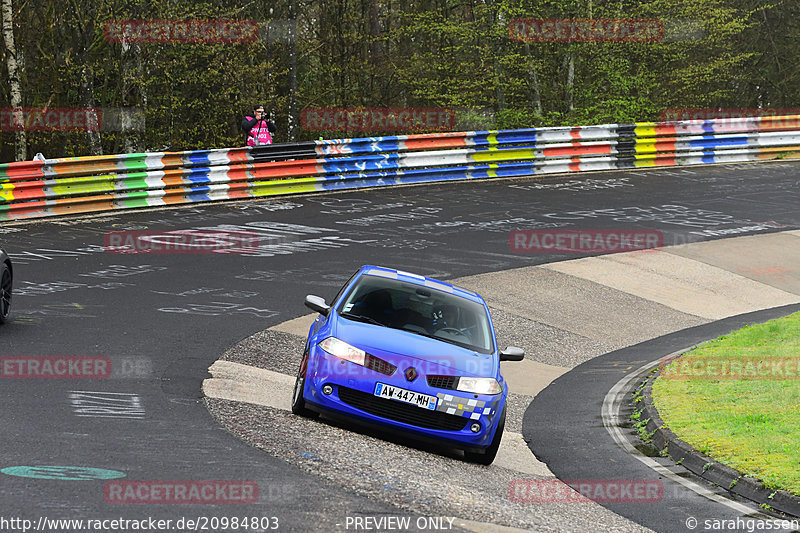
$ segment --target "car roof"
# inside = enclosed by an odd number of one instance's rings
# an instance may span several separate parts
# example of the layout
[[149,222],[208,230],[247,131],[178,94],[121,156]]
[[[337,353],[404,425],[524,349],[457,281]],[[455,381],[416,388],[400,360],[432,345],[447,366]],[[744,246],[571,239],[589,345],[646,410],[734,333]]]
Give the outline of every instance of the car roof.
[[434,289],[453,294],[478,303],[485,304],[481,296],[474,292],[464,288],[432,278],[405,271],[380,266],[366,265],[361,268],[361,274],[371,275],[381,277],[398,280]]

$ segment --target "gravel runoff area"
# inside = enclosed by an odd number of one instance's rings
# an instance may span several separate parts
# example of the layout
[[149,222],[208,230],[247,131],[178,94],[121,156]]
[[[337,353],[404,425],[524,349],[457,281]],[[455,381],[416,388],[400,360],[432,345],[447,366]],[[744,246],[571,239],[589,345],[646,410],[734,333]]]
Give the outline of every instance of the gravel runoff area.
[[[437,449],[328,420],[309,420],[280,409],[207,397],[205,401],[210,412],[226,429],[249,444],[332,481],[356,493],[376,498],[410,512],[434,516],[453,516],[473,521],[539,531],[598,531],[640,532],[648,530],[594,503],[533,503],[514,500],[512,483],[516,480],[540,480],[548,483],[548,487],[562,486],[552,475],[536,476],[497,466],[486,467],[465,462],[455,450]],[[222,359],[294,376],[306,340],[300,336],[273,330],[265,330],[245,339],[225,353]],[[509,397],[506,431],[520,432],[523,413],[533,397],[511,393]],[[506,322],[520,326],[518,316],[498,320],[498,335],[510,343],[515,335],[505,333]]]

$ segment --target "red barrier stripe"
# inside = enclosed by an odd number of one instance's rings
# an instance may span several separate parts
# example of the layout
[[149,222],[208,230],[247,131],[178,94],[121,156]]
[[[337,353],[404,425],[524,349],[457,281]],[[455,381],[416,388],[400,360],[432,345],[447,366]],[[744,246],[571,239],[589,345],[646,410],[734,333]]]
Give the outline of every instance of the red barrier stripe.
[[654,159],[654,166],[676,166],[677,164],[675,156],[669,157],[663,157],[659,156]]
[[677,132],[674,124],[666,124],[658,123],[654,129],[656,136],[667,135],[675,135]]
[[45,197],[44,186],[44,182],[40,181],[34,182],[25,182],[25,187],[15,186],[12,190],[14,201],[21,201]]
[[[40,178],[44,176],[43,169],[43,161],[25,161],[23,162],[8,163],[5,168],[0,168],[0,182],[9,181],[15,182],[23,180]],[[9,180],[3,180],[6,176]]]
[[672,152],[676,152],[676,144],[675,139],[668,139],[663,141],[659,141],[655,143],[655,149],[660,152],[667,151]]
[[248,155],[250,150],[244,149],[238,150],[232,150],[228,153],[228,157],[231,162],[234,163],[246,162],[249,161]]

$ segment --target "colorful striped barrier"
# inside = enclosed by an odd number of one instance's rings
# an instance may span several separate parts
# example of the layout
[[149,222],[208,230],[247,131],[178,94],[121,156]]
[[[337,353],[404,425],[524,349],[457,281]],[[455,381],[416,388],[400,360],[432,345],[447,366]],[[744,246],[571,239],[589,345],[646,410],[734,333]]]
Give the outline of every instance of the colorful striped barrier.
[[495,131],[445,133],[315,141],[254,147],[167,153],[146,153],[54,159],[0,165],[0,221],[90,212],[358,188],[454,180],[525,176],[555,173],[717,163],[729,163],[800,157],[800,116],[624,124]]

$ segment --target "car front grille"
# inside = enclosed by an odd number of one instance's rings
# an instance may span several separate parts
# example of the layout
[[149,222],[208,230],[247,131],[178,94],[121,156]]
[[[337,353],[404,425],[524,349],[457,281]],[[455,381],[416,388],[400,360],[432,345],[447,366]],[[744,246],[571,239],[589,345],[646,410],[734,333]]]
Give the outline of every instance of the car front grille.
[[455,376],[428,375],[427,378],[427,382],[430,387],[445,389],[455,390],[458,382],[458,378],[459,377]]
[[381,359],[370,354],[366,354],[364,365],[365,367],[377,372],[390,376],[393,375],[397,367],[388,362]]
[[447,431],[459,431],[463,429],[469,420],[463,417],[417,407],[397,401],[378,397],[374,395],[345,387],[339,386],[338,391],[339,398],[346,404],[376,416],[428,429],[433,429]]

